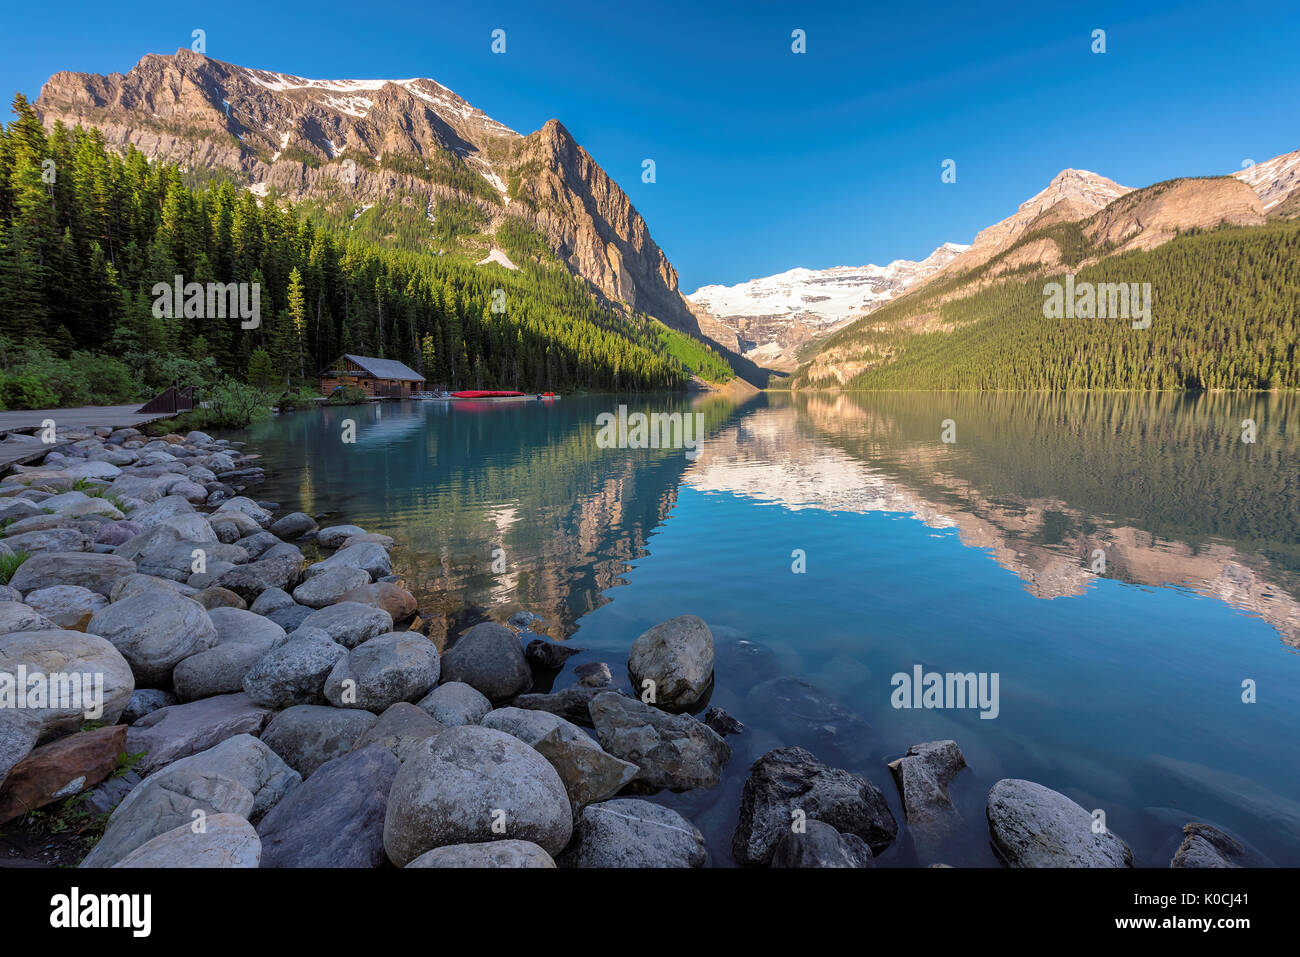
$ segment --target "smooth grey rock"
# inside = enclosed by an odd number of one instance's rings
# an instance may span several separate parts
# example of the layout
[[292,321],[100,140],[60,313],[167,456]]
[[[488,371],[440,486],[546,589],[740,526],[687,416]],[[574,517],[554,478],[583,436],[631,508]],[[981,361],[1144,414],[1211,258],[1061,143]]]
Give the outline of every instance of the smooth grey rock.
[[290,607],[297,604],[289,593],[279,588],[268,588],[261,592],[249,607],[249,611],[261,616],[265,616],[282,607]]
[[262,867],[376,868],[387,863],[383,841],[384,823],[389,791],[400,764],[386,747],[376,743],[321,764],[312,775],[265,816],[257,828],[263,847]]
[[306,606],[295,604],[288,606],[282,606],[267,614],[267,619],[279,626],[288,633],[293,633],[301,628],[309,617],[313,614],[314,610]]
[[71,585],[58,585],[36,590],[26,596],[26,604],[60,628],[71,630],[84,631],[94,614],[109,603],[104,596],[83,587]]
[[293,599],[303,605],[317,609],[332,605],[342,600],[344,595],[356,588],[369,584],[371,580],[369,573],[362,569],[349,567],[338,567],[310,578],[295,588],[293,592]]
[[42,552],[80,552],[89,551],[93,544],[90,536],[74,528],[60,528],[56,527],[9,536],[5,540],[5,544],[16,552],[23,551],[30,555]]
[[752,766],[743,790],[738,823],[732,839],[733,856],[743,866],[769,865],[777,843],[791,827],[795,811],[801,811],[807,820],[818,820],[843,833],[854,834],[863,839],[877,856],[897,837],[897,824],[883,794],[871,782],[846,770],[828,767],[802,747],[774,749],[760,757]]
[[314,519],[302,512],[295,512],[284,516],[271,524],[269,531],[283,540],[290,540],[300,538],[310,532],[316,530],[317,524]]
[[530,689],[532,680],[531,673],[517,637],[505,627],[492,622],[483,622],[470,628],[455,641],[443,656],[442,675],[445,682],[459,681],[470,685],[496,704]]
[[265,589],[274,588],[285,590],[291,589],[301,580],[304,562],[299,553],[296,557],[289,555],[262,558],[225,571],[213,584],[229,589],[248,601],[254,601]]
[[425,711],[443,726],[454,726],[478,724],[492,709],[491,702],[474,688],[462,682],[447,682],[436,687],[418,702],[418,707]]
[[868,844],[855,834],[842,834],[833,827],[818,820],[806,820],[802,831],[787,830],[776,845],[771,862],[772,868],[875,868],[874,859]]
[[[532,841],[554,856],[568,843],[572,830],[572,811],[562,782],[553,767],[539,754],[511,735],[474,725],[448,728],[417,747],[400,768],[390,793],[383,839],[389,859],[401,868],[428,850],[446,845],[483,842],[500,838]],[[504,823],[505,834],[494,833],[494,820]]]
[[672,809],[640,799],[624,798],[593,804],[582,810],[575,828],[573,842],[559,860],[561,867],[594,868],[696,868],[705,866],[707,855],[703,835],[692,823]]
[[178,699],[173,693],[160,689],[136,689],[131,695],[127,705],[120,717],[121,722],[130,725],[149,713],[178,703]]
[[255,702],[275,708],[283,708],[295,705],[324,703],[324,683],[336,663],[347,654],[347,649],[332,640],[328,634],[318,629],[301,628],[258,660],[244,677],[243,689]]
[[185,702],[221,695],[242,692],[244,677],[265,653],[264,649],[254,644],[231,642],[202,651],[179,662],[173,671],[173,683],[179,701]]
[[321,765],[352,750],[358,738],[376,723],[376,717],[368,712],[313,705],[297,705],[280,712],[270,722],[261,736],[262,741],[270,747],[305,779],[310,777]]
[[719,783],[722,769],[732,753],[722,737],[702,723],[688,715],[674,715],[649,706],[640,701],[614,692],[605,691],[595,696],[588,705],[599,741],[606,752],[638,766],[636,782],[648,790],[712,787]]
[[31,752],[35,748],[40,734],[42,723],[39,715],[24,709],[6,708],[0,710],[0,785],[2,785],[10,770]]
[[350,650],[346,657],[338,661],[325,683],[324,692],[326,699],[336,707],[363,709],[377,713],[400,701],[416,701],[438,682],[440,667],[437,649],[433,642],[419,632],[390,632],[370,639]]
[[132,521],[126,520],[104,522],[96,528],[93,538],[94,544],[99,545],[120,546],[145,531],[144,527]]
[[986,812],[994,851],[1002,862],[1008,867],[1133,867],[1133,856],[1127,844],[1110,831],[1093,832],[1093,815],[1067,797],[1040,784],[1020,779],[1002,779],[993,785],[988,797]]
[[260,526],[264,528],[268,527],[272,521],[272,516],[270,512],[259,506],[249,498],[242,496],[238,496],[224,501],[216,511],[220,514],[231,512],[238,512],[252,519]]
[[137,559],[137,568],[140,573],[187,583],[200,588],[219,581],[220,575],[248,561],[247,551],[236,545],[228,545],[215,541],[204,542],[180,539],[149,551]]
[[392,574],[391,560],[386,549],[374,543],[362,543],[342,548],[327,559],[306,568],[304,578],[310,579],[332,569],[343,567],[359,568],[366,571],[373,580]]
[[155,837],[125,856],[112,866],[116,868],[255,868],[259,866],[262,849],[257,833],[246,819],[236,814],[218,813],[208,817],[202,830],[196,833],[190,824],[181,825]]
[[436,848],[421,855],[407,864],[406,868],[556,868],[555,861],[543,848],[529,841],[517,840],[500,840],[482,843],[450,845]]
[[[77,730],[89,719],[108,724],[116,723],[136,687],[129,663],[110,642],[98,635],[58,629],[37,630],[0,635],[0,671],[15,676],[25,667],[29,682],[36,673],[80,675],[82,694],[80,700],[58,701],[60,706],[26,710],[41,720],[40,743]],[[102,713],[96,714],[96,701],[102,694]]]
[[341,547],[345,540],[355,535],[366,534],[365,530],[355,525],[337,525],[318,530],[316,538],[317,543],[323,547],[333,549]]
[[948,786],[960,771],[968,767],[956,741],[944,740],[915,745],[909,748],[905,756],[889,764],[902,801],[904,812],[919,857],[928,860],[941,856],[944,842],[961,828],[962,820],[948,793]]
[[14,573],[9,584],[24,594],[35,589],[61,584],[82,586],[107,597],[117,581],[135,572],[135,563],[113,554],[90,552],[44,552],[27,559]]
[[712,634],[703,620],[693,615],[684,615],[667,620],[649,629],[634,641],[630,650],[628,668],[636,689],[644,688],[646,680],[654,683],[656,704],[670,708],[685,708],[697,702],[711,686],[714,667],[714,646]]
[[144,754],[135,767],[142,775],[179,760],[208,749],[236,735],[261,733],[272,713],[270,709],[259,705],[242,693],[223,695],[157,709],[139,719],[127,730],[127,754]]
[[232,607],[220,607],[208,610],[209,618],[217,630],[217,647],[232,644],[244,644],[268,651],[285,641],[287,636],[283,628],[263,616],[245,610]]
[[16,632],[52,630],[60,627],[26,603],[15,601],[2,601],[0,605],[0,635]]
[[303,629],[311,628],[324,631],[336,642],[350,649],[376,636],[393,632],[392,616],[382,609],[357,602],[341,602],[308,614],[299,627]]
[[164,684],[169,681],[174,668],[181,660],[213,646],[217,639],[217,632],[204,607],[166,587],[135,593],[112,604],[96,613],[87,626],[87,632],[102,636],[113,644],[129,662],[139,684],[146,685]]
[[592,720],[589,707],[591,701],[597,694],[610,693],[612,689],[585,687],[570,687],[559,691],[545,694],[537,693],[519,695],[511,703],[512,707],[549,712],[573,723],[586,727],[592,727]]
[[277,536],[268,531],[259,531],[236,540],[235,545],[245,551],[251,560],[261,559],[272,548],[283,543]]
[[440,732],[443,727],[428,713],[416,705],[406,702],[398,702],[387,708],[373,725],[359,736],[353,746],[354,750],[358,750],[372,743],[379,743],[389,749],[399,761],[404,760],[415,746]]
[[79,867],[107,867],[155,837],[182,825],[191,826],[194,811],[202,811],[210,817],[219,813],[232,813],[249,820],[262,815],[300,784],[300,777],[258,739],[246,734],[230,738],[215,747],[183,759],[150,776],[127,794],[110,818],[104,834]]

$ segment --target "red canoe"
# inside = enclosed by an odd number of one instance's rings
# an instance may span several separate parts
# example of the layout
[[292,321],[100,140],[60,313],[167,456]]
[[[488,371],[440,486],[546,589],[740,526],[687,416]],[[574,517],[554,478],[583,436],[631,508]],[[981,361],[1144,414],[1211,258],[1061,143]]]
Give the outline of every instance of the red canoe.
[[453,397],[469,399],[488,398],[517,397],[521,397],[526,394],[516,391],[471,390],[451,393]]

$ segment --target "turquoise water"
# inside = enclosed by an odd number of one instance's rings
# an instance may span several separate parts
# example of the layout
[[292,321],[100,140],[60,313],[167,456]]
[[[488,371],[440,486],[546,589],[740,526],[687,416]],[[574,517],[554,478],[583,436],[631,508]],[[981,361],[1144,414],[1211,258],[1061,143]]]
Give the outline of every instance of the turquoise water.
[[[579,663],[605,661],[625,688],[627,647],[648,626],[678,614],[700,614],[714,629],[718,662],[712,699],[746,724],[720,788],[654,798],[682,810],[706,833],[713,863],[726,866],[743,780],[752,761],[771,747],[797,744],[875,781],[902,823],[901,802],[885,764],[916,743],[952,737],[970,764],[951,789],[965,823],[939,858],[954,865],[993,865],[982,808],[988,789],[1000,777],[1025,777],[1061,791],[1090,810],[1099,809],[1143,865],[1165,867],[1190,819],[1215,822],[1275,864],[1300,865],[1300,510],[1296,400],[1273,397],[879,395],[792,397],[775,393],[737,407],[712,399],[589,397],[479,409],[411,402],[283,415],[238,435],[262,453],[269,479],[256,495],[396,537],[395,561],[439,635],[525,608],[545,616],[549,634],[583,648],[553,683],[565,687]],[[700,411],[708,437],[694,460],[680,450],[599,448],[595,418],[622,403],[634,411]],[[892,675],[924,671],[998,674],[998,716],[983,720],[976,709],[899,709],[891,706]],[[767,680],[801,678],[851,714],[827,715],[825,703],[786,703]],[[918,863],[906,833],[879,863]],[[1257,423],[1257,442],[1239,440],[1246,417]],[[346,419],[356,420],[356,443],[341,441]],[[943,421],[953,420],[956,443],[940,441]],[[1254,682],[1256,702],[1243,703],[1243,682]]]

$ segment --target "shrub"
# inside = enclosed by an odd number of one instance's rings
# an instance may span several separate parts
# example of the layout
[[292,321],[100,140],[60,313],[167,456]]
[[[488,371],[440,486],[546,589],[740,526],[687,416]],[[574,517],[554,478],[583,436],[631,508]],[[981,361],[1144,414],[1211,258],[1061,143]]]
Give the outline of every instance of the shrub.
[[327,402],[331,405],[354,405],[368,401],[369,395],[360,387],[352,385],[343,385],[329,396]]
[[211,389],[206,405],[194,410],[187,425],[193,429],[220,428],[242,428],[269,414],[269,405],[265,396],[261,391],[232,379],[225,379]]
[[24,372],[0,372],[0,400],[7,409],[44,409],[57,407],[60,403],[59,395],[47,386],[38,376]]
[[7,585],[16,571],[29,557],[25,551],[19,550],[14,553],[0,556],[0,584]]

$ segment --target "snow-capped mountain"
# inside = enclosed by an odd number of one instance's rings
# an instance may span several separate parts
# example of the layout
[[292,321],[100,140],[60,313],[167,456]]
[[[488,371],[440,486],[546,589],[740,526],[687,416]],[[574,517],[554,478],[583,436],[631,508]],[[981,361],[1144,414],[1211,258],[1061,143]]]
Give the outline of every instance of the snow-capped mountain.
[[897,260],[886,265],[840,266],[820,270],[800,268],[730,286],[705,285],[686,297],[696,308],[736,333],[743,354],[764,367],[780,370],[794,369],[796,352],[802,344],[866,313],[897,296],[942,268],[969,247],[946,242],[923,261]]
[[1300,150],[1296,150],[1232,174],[1252,187],[1258,195],[1266,213],[1272,211],[1300,189]]

